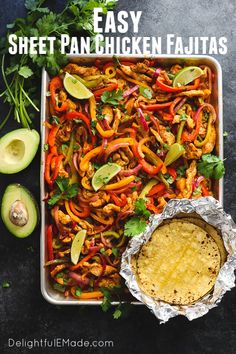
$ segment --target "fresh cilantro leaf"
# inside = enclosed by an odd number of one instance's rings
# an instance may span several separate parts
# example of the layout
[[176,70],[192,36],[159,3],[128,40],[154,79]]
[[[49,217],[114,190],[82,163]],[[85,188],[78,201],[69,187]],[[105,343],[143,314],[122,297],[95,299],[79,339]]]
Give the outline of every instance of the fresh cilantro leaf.
[[91,130],[93,135],[96,135],[96,131],[97,121],[93,120],[91,120]]
[[225,172],[223,161],[220,160],[220,158],[214,155],[210,154],[204,154],[199,162],[198,161],[197,168],[198,172],[207,178],[219,179],[222,178]]
[[140,86],[139,89],[140,94],[144,97],[150,99],[152,98],[152,91],[150,89]]
[[146,227],[146,222],[143,220],[136,217],[134,217],[125,223],[124,230],[124,235],[128,237],[132,237],[137,235],[143,232],[145,232],[144,231]]
[[138,215],[143,216],[147,218],[152,214],[147,210],[145,200],[143,198],[139,198],[135,203],[135,213]]
[[27,78],[33,75],[33,71],[27,66],[22,66],[18,72],[19,75],[25,77],[23,78]]
[[180,115],[180,121],[186,121],[187,119],[187,115],[184,113]]
[[200,193],[201,195],[201,189],[202,191],[201,186],[197,186],[199,187],[195,188],[192,195],[195,196],[199,195]]
[[167,183],[172,184],[174,181],[173,177],[168,173],[164,174],[164,177]]
[[60,118],[54,115],[52,117],[52,123],[55,123],[53,124],[59,125],[60,123]]
[[3,281],[2,286],[2,288],[9,288],[10,287],[10,283],[6,281]]
[[100,253],[103,253],[101,254],[105,253],[105,248],[103,247],[101,248],[100,249]]
[[44,148],[42,149],[46,152],[47,150],[48,152],[49,146],[48,144],[44,144]]
[[78,194],[78,185],[77,183],[69,185],[69,178],[58,176],[56,180],[57,187],[54,193],[48,201],[48,204],[51,206],[55,205],[59,200],[66,200],[70,199],[74,197]]
[[93,164],[94,169],[97,170],[101,167],[101,165],[95,162]]
[[227,138],[229,134],[228,133],[227,131],[224,131],[223,136],[225,138]]
[[118,306],[113,313],[113,318],[115,319],[119,319],[121,317],[122,313],[122,312],[119,306]]
[[64,293],[66,289],[66,287],[58,283],[54,283],[53,286],[54,289],[60,292]]
[[170,148],[170,146],[168,144],[164,143],[163,146],[164,149],[169,150]]
[[177,179],[178,181],[181,177],[185,176],[186,171],[187,167],[188,166],[179,166],[179,168],[178,166],[176,170],[177,174]]
[[76,288],[75,294],[76,296],[80,296],[82,292],[82,290],[78,285]]
[[100,289],[104,296],[101,306],[103,311],[106,312],[108,311],[111,306],[111,296],[110,292],[107,288],[101,287]]
[[123,98],[123,94],[121,89],[117,90],[109,91],[105,91],[101,96],[101,99],[103,103],[108,103],[112,105],[117,106],[119,103]]

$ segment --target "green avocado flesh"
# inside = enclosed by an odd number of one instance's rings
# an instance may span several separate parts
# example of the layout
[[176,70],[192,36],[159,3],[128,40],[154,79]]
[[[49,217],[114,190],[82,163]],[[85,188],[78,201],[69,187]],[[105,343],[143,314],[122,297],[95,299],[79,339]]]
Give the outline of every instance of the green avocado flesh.
[[15,236],[20,238],[24,238],[30,235],[34,230],[38,222],[39,216],[39,212],[37,204],[34,198],[30,192],[23,186],[19,184],[10,184],[6,189],[3,196],[2,200],[1,211],[1,215],[3,222],[8,230]]
[[40,141],[40,137],[37,131],[23,128],[9,132],[0,139],[0,173],[11,174],[19,172],[26,168],[30,164],[34,157],[37,151]]

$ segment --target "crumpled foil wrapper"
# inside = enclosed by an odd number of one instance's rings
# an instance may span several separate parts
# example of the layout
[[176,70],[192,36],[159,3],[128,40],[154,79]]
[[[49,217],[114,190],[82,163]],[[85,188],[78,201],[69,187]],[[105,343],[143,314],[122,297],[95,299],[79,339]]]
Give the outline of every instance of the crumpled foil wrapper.
[[[190,200],[188,199],[176,199],[170,200],[161,214],[152,215],[145,231],[131,239],[126,250],[122,256],[120,275],[125,279],[126,284],[132,295],[147,306],[160,321],[162,323],[167,322],[169,319],[178,315],[184,315],[190,320],[198,318],[206,314],[212,308],[216,307],[220,302],[224,294],[235,286],[235,277],[234,272],[236,268],[236,225],[230,215],[226,214],[218,201],[212,197],[207,197],[203,198]],[[161,301],[155,300],[141,290],[138,285],[134,274],[131,268],[131,259],[149,239],[154,231],[164,220],[175,217],[181,213],[196,213],[208,223],[215,227],[220,231],[223,238],[224,244],[228,254],[227,260],[221,268],[216,281],[213,291],[194,304],[190,305],[172,305]]]

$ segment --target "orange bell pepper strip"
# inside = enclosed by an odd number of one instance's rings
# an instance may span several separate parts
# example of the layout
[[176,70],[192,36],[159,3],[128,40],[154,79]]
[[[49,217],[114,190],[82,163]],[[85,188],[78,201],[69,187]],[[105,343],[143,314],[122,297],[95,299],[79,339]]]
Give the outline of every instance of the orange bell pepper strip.
[[199,133],[202,122],[202,115],[200,110],[199,108],[199,113],[197,117],[196,116],[195,129],[190,133],[189,133],[186,131],[185,130],[182,134],[182,141],[185,142],[187,141],[190,142],[194,141],[197,137]]
[[160,110],[171,106],[173,102],[172,100],[171,102],[167,102],[163,103],[155,104],[146,105],[142,103],[140,103],[140,107],[144,110],[152,111],[155,110]]
[[50,151],[56,155],[58,154],[57,150],[56,141],[56,136],[58,132],[59,128],[59,125],[53,125],[49,133],[48,138],[48,143],[50,147]]
[[147,88],[151,90],[151,87],[144,83],[134,79],[126,75],[119,69],[117,69],[116,72],[127,81],[134,83],[137,85],[139,85],[139,86]]
[[102,218],[103,217],[97,215],[94,213],[90,213],[91,217],[95,220],[102,224],[107,225],[112,225],[114,222],[114,218],[113,216],[109,216],[109,218],[108,219]]
[[99,89],[95,91],[93,91],[94,96],[96,97],[100,97],[104,92],[108,91],[112,91],[118,88],[118,84],[117,83],[113,83],[103,88]]
[[121,194],[121,195],[119,198],[115,193],[111,192],[110,194],[111,198],[117,206],[124,207],[127,203],[127,198],[125,194]]
[[101,247],[99,246],[95,249],[94,249],[83,258],[75,265],[69,267],[70,270],[75,270],[79,268],[83,265],[83,263],[88,261],[90,259],[98,252]]
[[125,178],[124,178],[121,180],[117,182],[103,186],[101,189],[104,190],[112,190],[121,188],[134,181],[136,176],[130,176]]
[[149,193],[148,192],[148,197],[150,197],[160,192],[165,190],[166,187],[164,183],[160,183],[158,184],[153,186]]
[[95,148],[88,152],[85,156],[81,158],[80,165],[80,169],[85,172],[86,171],[88,170],[90,160],[95,157],[101,152],[102,148],[102,146],[99,146]]
[[205,196],[209,196],[210,195],[209,191],[205,185],[203,181],[200,185],[201,187],[202,194],[205,198]]
[[76,287],[71,287],[71,293],[74,298],[83,300],[84,299],[96,299],[104,297],[104,294],[100,291],[83,292],[78,296],[76,294]]
[[57,103],[56,98],[57,91],[61,90],[63,87],[63,83],[60,77],[59,76],[55,76],[50,82],[49,86],[49,90],[51,95],[50,97],[52,105],[54,110],[58,112],[62,112],[68,109],[68,104],[65,102],[62,103],[61,107],[59,107]]
[[69,202],[69,206],[71,210],[73,213],[74,214],[80,218],[85,218],[89,216],[90,214],[90,208],[88,207],[83,207],[83,211],[79,210],[78,206],[71,200]]
[[62,160],[65,157],[62,154],[56,157],[54,172],[52,178],[52,182],[54,182],[57,177],[59,172],[60,164]]
[[50,225],[52,224],[48,225],[46,234],[47,240],[47,248],[48,260],[51,261],[54,259],[53,246],[53,236],[52,225]]
[[94,96],[91,96],[89,99],[89,105],[91,120],[96,122],[96,128],[99,134],[104,138],[109,138],[114,135],[114,131],[113,129],[107,130],[105,131],[97,121],[96,114],[96,101]]
[[50,175],[51,166],[51,162],[54,155],[54,153],[49,153],[46,158],[45,169],[45,180],[49,186],[51,186],[53,181],[52,180],[51,173]]
[[189,85],[177,87],[170,86],[163,83],[161,79],[158,77],[156,81],[156,85],[163,91],[176,93],[177,92],[188,90],[193,90],[197,89],[200,83],[200,79],[198,78],[194,80],[194,84],[193,85]]

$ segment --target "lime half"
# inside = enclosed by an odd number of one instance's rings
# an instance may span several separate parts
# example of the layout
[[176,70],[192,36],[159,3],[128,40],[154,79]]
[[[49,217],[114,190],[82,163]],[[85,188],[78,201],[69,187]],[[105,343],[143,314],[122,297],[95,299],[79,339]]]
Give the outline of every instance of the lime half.
[[92,179],[92,186],[95,191],[99,190],[100,188],[106,184],[117,174],[121,171],[121,166],[117,165],[119,164],[111,163],[107,163],[98,169],[95,173]]
[[87,99],[94,95],[93,94],[84,84],[75,77],[74,76],[69,74],[70,73],[66,73],[64,79],[63,83],[66,90],[69,94],[75,98],[80,99]]
[[203,70],[200,68],[196,66],[188,66],[190,67],[186,67],[178,72],[173,81],[173,87],[179,87],[184,86],[188,84],[197,78],[204,74]]
[[87,231],[86,230],[82,230],[78,232],[74,238],[71,247],[71,261],[73,264],[77,264],[78,262],[82,247],[83,246]]

